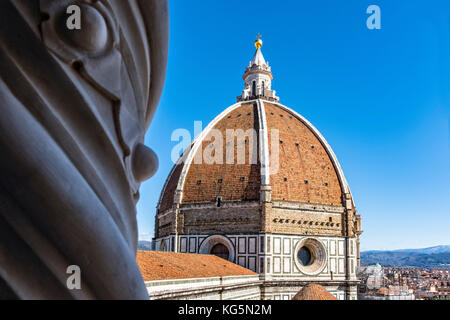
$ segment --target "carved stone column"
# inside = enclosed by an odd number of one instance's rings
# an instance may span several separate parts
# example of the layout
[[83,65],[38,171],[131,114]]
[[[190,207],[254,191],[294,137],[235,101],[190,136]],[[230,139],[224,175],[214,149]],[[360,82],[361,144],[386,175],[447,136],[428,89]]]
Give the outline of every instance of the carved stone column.
[[[168,47],[168,6],[166,0],[138,0],[134,1],[112,0],[87,1],[53,0],[1,0],[0,5],[0,148],[2,152],[0,159],[0,298],[39,299],[147,299],[148,295],[135,260],[138,235],[135,206],[138,199],[140,183],[154,174],[158,165],[157,156],[143,144],[145,134],[158,104],[164,82]],[[81,14],[81,30],[69,30],[66,25],[68,5],[78,4]],[[67,267],[77,265],[81,271],[81,290],[70,290],[67,286]]]

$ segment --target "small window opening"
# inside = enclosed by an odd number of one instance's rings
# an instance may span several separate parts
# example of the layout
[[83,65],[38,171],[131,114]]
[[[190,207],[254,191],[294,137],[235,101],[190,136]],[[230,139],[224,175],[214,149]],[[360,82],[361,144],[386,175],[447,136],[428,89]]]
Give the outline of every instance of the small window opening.
[[216,199],[216,203],[217,207],[221,207],[222,203],[222,197],[220,196],[219,195]]

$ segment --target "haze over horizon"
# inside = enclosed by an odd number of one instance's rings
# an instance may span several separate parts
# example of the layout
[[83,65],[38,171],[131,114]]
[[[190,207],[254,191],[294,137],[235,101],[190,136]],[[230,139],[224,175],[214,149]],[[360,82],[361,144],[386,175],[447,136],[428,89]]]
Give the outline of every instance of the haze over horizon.
[[430,247],[412,248],[408,248],[394,249],[376,250],[364,250],[364,252],[377,251],[383,252],[384,251],[401,251],[405,252],[412,251],[420,251],[438,248],[441,248],[445,249],[446,252],[450,252],[450,245],[437,245],[435,246]]

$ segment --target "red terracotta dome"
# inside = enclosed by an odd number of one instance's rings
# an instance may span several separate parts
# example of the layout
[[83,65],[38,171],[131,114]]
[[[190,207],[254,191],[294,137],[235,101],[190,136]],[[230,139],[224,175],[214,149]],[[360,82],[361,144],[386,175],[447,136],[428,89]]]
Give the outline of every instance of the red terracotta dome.
[[[259,100],[240,102],[228,108],[214,120],[194,142],[190,150],[186,151],[172,170],[162,191],[158,208],[160,213],[172,208],[176,199],[175,195],[178,190],[180,204],[216,202],[218,196],[223,201],[236,201],[259,200],[261,185],[270,185],[272,190],[272,201],[277,200],[336,206],[343,206],[343,193],[349,193],[348,186],[339,164],[331,148],[317,129],[295,111],[276,102]],[[256,157],[253,162],[249,153],[252,144],[250,136],[246,136],[239,147],[239,141],[227,139],[227,130],[239,130],[246,131],[253,128],[256,134],[253,144]],[[224,160],[220,164],[204,161],[199,162],[205,154]],[[231,142],[234,146],[234,162],[227,163],[227,149]],[[245,163],[237,163],[239,148],[245,149]],[[222,133],[221,141],[216,141],[214,135],[218,132]],[[224,150],[220,156],[217,151]]]
[[328,291],[322,286],[317,284],[308,284],[299,291],[292,299],[293,300],[338,300],[335,296]]

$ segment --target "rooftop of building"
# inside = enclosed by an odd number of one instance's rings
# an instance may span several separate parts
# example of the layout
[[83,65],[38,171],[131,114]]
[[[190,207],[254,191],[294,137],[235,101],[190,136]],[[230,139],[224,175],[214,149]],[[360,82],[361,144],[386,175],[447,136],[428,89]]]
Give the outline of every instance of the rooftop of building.
[[204,255],[167,252],[138,251],[137,256],[137,262],[145,282],[146,281],[197,278],[218,277],[232,276],[258,275],[250,270],[213,255]]

